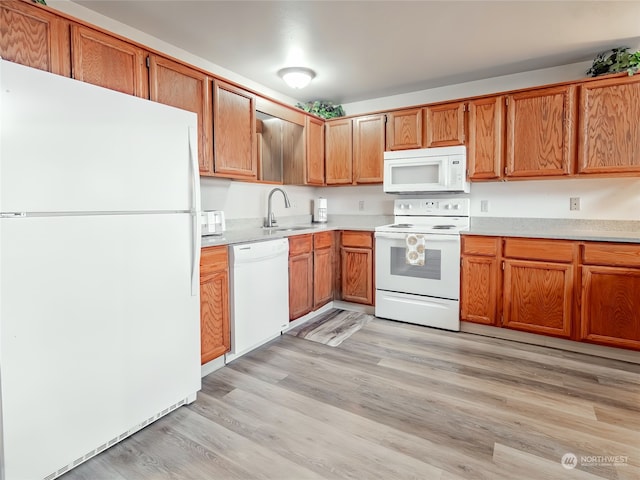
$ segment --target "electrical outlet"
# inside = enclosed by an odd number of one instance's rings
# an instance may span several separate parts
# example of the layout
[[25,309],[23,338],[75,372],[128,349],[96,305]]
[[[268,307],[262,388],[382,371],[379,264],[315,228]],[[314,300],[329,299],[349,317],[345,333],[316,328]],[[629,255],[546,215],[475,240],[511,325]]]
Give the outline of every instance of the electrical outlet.
[[364,211],[365,207],[365,204],[364,200],[360,200],[358,205],[359,211]]
[[573,211],[579,211],[580,209],[580,197],[570,197],[570,210]]
[[480,207],[480,211],[486,213],[489,211],[489,204],[488,200],[481,200]]

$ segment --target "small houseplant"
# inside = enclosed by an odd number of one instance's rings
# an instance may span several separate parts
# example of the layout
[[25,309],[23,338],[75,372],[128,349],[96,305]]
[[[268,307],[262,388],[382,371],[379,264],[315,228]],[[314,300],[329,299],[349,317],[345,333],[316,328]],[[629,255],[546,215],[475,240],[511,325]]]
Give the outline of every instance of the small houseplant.
[[594,60],[587,74],[595,77],[601,75],[613,73],[627,72],[630,77],[640,70],[640,50],[630,54],[628,47],[618,47],[602,53],[598,54]]
[[335,118],[345,116],[345,111],[341,105],[335,105],[329,101],[312,101],[314,102],[298,103],[295,106],[308,112],[325,119]]

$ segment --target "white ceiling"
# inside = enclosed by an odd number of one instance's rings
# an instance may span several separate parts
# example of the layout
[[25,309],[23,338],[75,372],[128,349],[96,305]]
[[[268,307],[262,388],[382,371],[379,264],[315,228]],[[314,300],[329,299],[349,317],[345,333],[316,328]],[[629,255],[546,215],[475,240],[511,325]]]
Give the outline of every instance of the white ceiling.
[[[83,6],[149,34],[290,97],[306,100],[322,99],[346,103],[542,68],[590,60],[599,52],[617,46],[640,47],[640,1],[205,1],[72,0]],[[317,71],[317,76],[309,87],[298,92],[286,86],[276,72],[286,66],[305,66]]]

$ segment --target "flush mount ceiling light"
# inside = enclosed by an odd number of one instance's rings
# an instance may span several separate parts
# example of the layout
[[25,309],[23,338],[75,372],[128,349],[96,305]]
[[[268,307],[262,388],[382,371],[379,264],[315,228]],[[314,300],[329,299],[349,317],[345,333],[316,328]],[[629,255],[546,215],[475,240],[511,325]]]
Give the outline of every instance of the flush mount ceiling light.
[[278,75],[283,78],[283,79],[288,86],[295,89],[301,89],[307,86],[316,75],[314,71],[308,68],[302,67],[291,67],[287,68],[284,68],[278,71]]

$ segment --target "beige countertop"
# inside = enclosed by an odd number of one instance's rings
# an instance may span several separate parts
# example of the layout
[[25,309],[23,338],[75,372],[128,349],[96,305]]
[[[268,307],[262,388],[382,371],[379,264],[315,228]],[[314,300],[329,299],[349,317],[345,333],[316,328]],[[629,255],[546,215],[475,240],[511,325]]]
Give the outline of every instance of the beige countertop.
[[[310,218],[306,218],[299,222],[285,222],[283,218],[282,225],[269,229],[256,225],[256,221],[238,222],[221,235],[210,235],[202,237],[201,246],[205,247],[262,241],[330,230],[347,230],[374,231],[376,226],[392,223],[394,217],[382,215],[333,215],[327,223],[311,223]],[[289,230],[293,226],[295,230]]]
[[640,243],[640,221],[559,219],[524,218],[471,217],[470,229],[461,233],[469,235],[540,238],[591,241],[637,243]]

